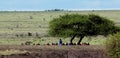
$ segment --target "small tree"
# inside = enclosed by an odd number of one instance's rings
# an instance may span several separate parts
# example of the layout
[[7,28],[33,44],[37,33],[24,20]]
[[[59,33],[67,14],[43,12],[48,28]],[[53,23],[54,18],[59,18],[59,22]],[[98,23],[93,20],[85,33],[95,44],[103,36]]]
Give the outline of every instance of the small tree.
[[80,43],[85,36],[89,36],[100,35],[105,35],[105,36],[109,34],[111,34],[116,32],[118,32],[116,31],[120,29],[116,27],[113,22],[103,17],[96,15],[92,14],[88,15],[71,14],[65,14],[67,15],[59,16],[58,18],[54,18],[51,22],[50,20],[49,29],[50,27],[49,34],[52,36],[58,36],[67,37],[71,37],[70,43],[73,44],[73,42],[72,42],[75,37],[80,37],[80,39],[77,44],[81,44]]

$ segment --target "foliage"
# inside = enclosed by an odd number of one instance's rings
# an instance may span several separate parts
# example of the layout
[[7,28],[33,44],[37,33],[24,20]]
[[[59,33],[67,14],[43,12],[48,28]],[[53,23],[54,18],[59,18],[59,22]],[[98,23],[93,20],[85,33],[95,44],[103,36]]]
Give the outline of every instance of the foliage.
[[44,10],[47,11],[66,11],[63,9],[52,9],[50,10]]
[[114,21],[111,21],[104,17],[102,17],[98,15],[91,14],[87,15],[73,14],[67,14],[65,15],[57,17],[59,18],[54,18],[50,23],[50,27],[49,34],[53,36],[67,37],[71,37],[72,35],[71,42],[72,44],[72,40],[77,36],[77,37],[80,36],[80,39],[78,43],[79,45],[80,43],[84,37],[85,36],[101,35],[107,36],[105,35],[116,33],[119,29],[120,31],[120,29],[115,26],[113,22]]
[[54,18],[50,23],[50,32],[49,30],[50,35],[55,36],[70,36],[74,34],[78,34],[93,35],[107,35],[111,33],[116,32],[116,27],[115,27],[113,22],[103,17],[101,17],[97,15],[92,14],[88,15],[84,15],[74,14],[65,14],[67,15],[59,16],[59,18]]
[[114,22],[104,17],[98,16],[99,15],[95,15],[91,14],[93,15],[89,15],[89,18],[92,23],[87,24],[91,26],[88,26],[88,29],[89,33],[87,34],[92,35],[104,35],[105,36],[109,34],[113,34],[119,31],[120,29],[119,27],[115,26]]
[[111,58],[120,58],[120,41],[119,43],[120,39],[120,31],[119,33],[112,35],[109,37],[108,38],[106,41],[106,47],[108,54]]

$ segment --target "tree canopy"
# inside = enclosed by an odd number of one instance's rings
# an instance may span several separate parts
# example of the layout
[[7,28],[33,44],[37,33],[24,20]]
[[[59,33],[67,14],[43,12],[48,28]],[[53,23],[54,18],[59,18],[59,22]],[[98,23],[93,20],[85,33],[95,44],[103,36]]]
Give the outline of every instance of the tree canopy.
[[76,37],[80,37],[81,40],[77,43],[80,44],[81,41],[84,36],[91,36],[98,35],[102,35],[106,36],[106,35],[115,33],[120,30],[117,26],[115,26],[114,22],[104,17],[98,16],[100,15],[90,14],[86,15],[74,14],[67,14],[65,15],[59,16],[58,18],[54,18],[51,22],[50,20],[49,29],[50,27],[49,33],[51,36],[55,36],[66,37],[72,37],[71,39],[71,44],[73,39],[74,39],[74,37],[78,36]]

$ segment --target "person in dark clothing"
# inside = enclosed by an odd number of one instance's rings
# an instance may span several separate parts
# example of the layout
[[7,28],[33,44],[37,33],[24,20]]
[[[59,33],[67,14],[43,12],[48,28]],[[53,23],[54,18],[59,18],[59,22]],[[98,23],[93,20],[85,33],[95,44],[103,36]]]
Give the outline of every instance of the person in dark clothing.
[[59,39],[59,40],[58,44],[61,45],[62,45],[62,39]]

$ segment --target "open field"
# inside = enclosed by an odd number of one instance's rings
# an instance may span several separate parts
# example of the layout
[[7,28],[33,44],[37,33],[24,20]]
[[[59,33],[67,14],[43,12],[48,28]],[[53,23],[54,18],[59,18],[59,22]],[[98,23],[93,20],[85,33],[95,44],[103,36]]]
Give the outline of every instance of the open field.
[[[59,15],[63,15],[68,13],[69,14],[91,14],[91,13],[100,15],[101,16],[107,17],[109,19],[115,22],[116,25],[120,26],[120,10],[105,10],[101,11],[60,11],[52,12],[54,11],[49,12],[41,11],[13,11],[15,12],[9,11],[1,11],[0,14],[0,44],[3,45],[11,44],[16,45],[21,45],[19,44],[23,43],[27,41],[32,41],[34,43],[38,43],[43,44],[48,42],[52,43],[50,42],[55,42],[55,43],[57,42],[59,38],[51,37],[50,38],[48,34],[47,33],[47,32],[49,28],[48,27],[50,19],[51,21],[54,17],[58,17]],[[102,37],[103,39],[101,40],[100,40],[95,37],[92,37],[96,40],[83,40],[83,42],[86,41],[91,43],[92,44],[99,44],[101,45],[104,40],[104,38]],[[70,40],[68,39],[64,39],[64,42],[68,42]],[[75,43],[77,41],[76,39]]]
[[[120,10],[107,10],[109,11],[103,10],[105,11],[59,11],[55,12],[51,11],[52,12],[38,11],[13,11],[15,12],[1,11],[0,14],[0,58],[41,58],[39,57],[44,58],[82,58],[80,57],[87,58],[106,58],[106,50],[104,44],[105,39],[106,41],[106,37],[101,36],[89,37],[85,37],[82,42],[84,43],[85,42],[90,43],[90,46],[82,46],[78,45],[72,46],[56,46],[52,45],[48,46],[43,44],[52,43],[57,43],[60,38],[62,38],[62,39],[64,43],[68,43],[70,38],[55,37],[50,37],[47,33],[47,32],[49,29],[49,21],[56,17],[60,16],[58,15],[63,15],[68,13],[69,14],[91,14],[91,13],[106,17],[111,20],[114,21],[117,26],[120,26]],[[33,43],[30,45],[21,45],[21,43],[24,43],[28,41]],[[77,38],[75,38],[74,43],[76,43],[79,39]],[[32,45],[34,44],[41,44],[39,45]]]

